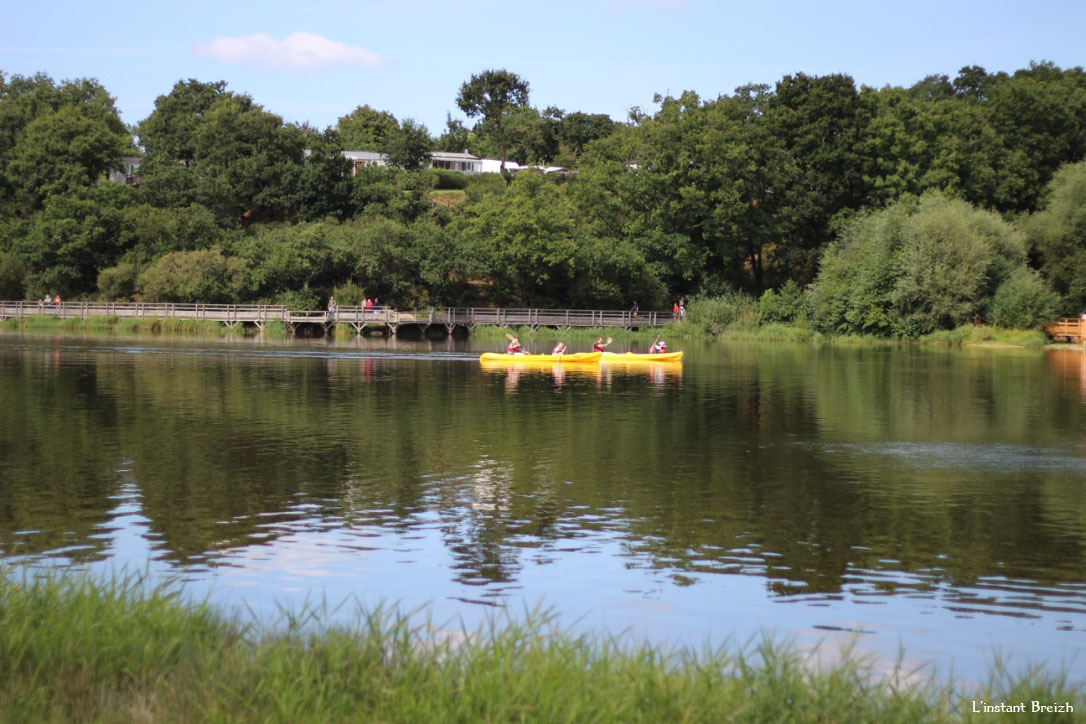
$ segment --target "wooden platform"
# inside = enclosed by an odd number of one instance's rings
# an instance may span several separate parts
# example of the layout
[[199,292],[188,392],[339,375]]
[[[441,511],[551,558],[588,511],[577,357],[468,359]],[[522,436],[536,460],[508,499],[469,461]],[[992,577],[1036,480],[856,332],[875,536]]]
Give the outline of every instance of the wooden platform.
[[1071,317],[1059,319],[1056,324],[1050,326],[1045,329],[1046,333],[1055,340],[1082,344],[1086,342],[1086,319],[1080,318]]
[[326,331],[336,323],[350,324],[360,334],[366,327],[382,327],[394,334],[400,326],[414,326],[424,329],[439,325],[449,332],[458,327],[470,329],[480,325],[536,329],[547,327],[562,329],[604,327],[632,329],[660,327],[673,320],[671,312],[642,312],[634,315],[627,311],[601,310],[566,310],[521,308],[456,308],[446,307],[407,311],[384,308],[340,307],[334,313],[318,310],[292,310],[276,305],[250,305],[96,302],[64,302],[60,304],[20,301],[0,301],[0,320],[12,317],[52,316],[65,319],[114,316],[120,318],[180,318],[218,321],[228,326],[248,324],[262,329],[268,321],[284,322],[292,332],[302,324],[317,324]]

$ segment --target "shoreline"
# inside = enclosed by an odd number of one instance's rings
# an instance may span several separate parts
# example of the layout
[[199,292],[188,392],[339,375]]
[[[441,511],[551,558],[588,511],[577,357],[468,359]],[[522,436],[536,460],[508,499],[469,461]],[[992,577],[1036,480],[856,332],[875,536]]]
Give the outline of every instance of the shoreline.
[[169,721],[204,720],[557,721],[629,721],[816,720],[829,713],[843,721],[959,721],[970,714],[974,703],[1038,701],[1086,710],[1086,688],[1063,671],[1048,672],[1026,665],[1013,672],[998,657],[992,664],[987,683],[977,685],[907,669],[902,658],[888,671],[848,649],[832,662],[772,639],[697,651],[571,631],[547,611],[536,608],[517,618],[504,609],[472,631],[416,622],[394,607],[358,608],[354,625],[322,626],[321,608],[282,612],[279,624],[265,625],[222,612],[205,601],[186,601],[177,582],[150,587],[141,576],[120,574],[103,580],[87,574],[32,576],[26,570],[0,565],[0,625],[6,633],[0,651],[0,709],[16,720],[107,719]]
[[[755,328],[726,330],[716,334],[699,334],[683,325],[641,330],[607,327],[579,329],[476,327],[469,336],[486,340],[503,338],[510,333],[527,340],[590,339],[600,336],[611,337],[617,341],[634,341],[662,336],[711,342],[774,342],[859,345],[919,345],[923,346],[1004,349],[1086,350],[1086,345],[1053,341],[1036,330],[1007,330],[969,325],[953,330],[941,331],[913,339],[847,335],[829,335],[806,328],[773,324]],[[247,337],[266,335],[274,338],[292,336],[285,324],[268,323],[263,330],[241,327],[230,328],[216,321],[175,319],[158,317],[127,318],[107,317],[71,318],[47,317],[12,318],[0,321],[0,331],[35,332],[54,334],[79,334],[91,332],[144,336]],[[337,340],[360,335],[343,323],[337,323],[323,336]],[[1008,341],[1000,341],[1000,337],[1009,337]]]

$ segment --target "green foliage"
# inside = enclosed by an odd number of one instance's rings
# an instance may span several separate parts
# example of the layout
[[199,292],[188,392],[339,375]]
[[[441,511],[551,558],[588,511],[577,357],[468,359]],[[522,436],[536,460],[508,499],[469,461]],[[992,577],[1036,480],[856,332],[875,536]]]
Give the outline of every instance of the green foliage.
[[139,274],[139,269],[135,264],[128,262],[123,262],[115,266],[104,269],[99,273],[97,285],[100,299],[114,301],[128,301],[132,300],[136,292]]
[[504,194],[508,187],[507,181],[498,174],[490,173],[485,174],[479,174],[468,177],[467,191],[469,200],[474,203],[482,199],[485,195],[492,194]]
[[429,171],[423,170],[406,172],[384,167],[373,166],[361,168],[352,180],[351,203],[358,216],[374,217],[379,216],[393,219],[405,223],[411,223],[424,217],[433,211],[433,205],[428,196],[436,179]]
[[810,306],[808,296],[791,278],[781,288],[779,294],[773,290],[767,290],[759,300],[759,306],[760,318],[763,323],[787,323],[801,320],[806,321],[809,316]]
[[124,228],[125,206],[131,199],[129,190],[114,183],[72,189],[68,192],[49,196],[40,211],[24,227],[19,238],[12,240],[12,251],[20,258],[26,269],[25,288],[31,297],[61,293],[66,299],[93,292],[97,287],[98,269],[115,264],[121,252],[121,240]]
[[[130,295],[132,270],[147,271],[167,254],[217,249],[250,265],[229,286],[236,301],[269,300],[292,291],[322,296],[362,274],[405,303],[514,303],[625,308],[634,297],[651,307],[677,295],[715,296],[733,288],[761,295],[763,322],[802,320],[802,300],[782,293],[787,282],[806,289],[823,263],[810,312],[822,329],[851,334],[909,335],[959,324],[990,313],[997,290],[1021,265],[1020,242],[992,215],[927,210],[929,227],[904,210],[930,192],[1022,219],[1032,260],[1062,299],[1058,312],[1074,315],[1086,308],[1086,171],[1086,71],[1041,62],[1007,75],[967,65],[955,77],[935,74],[909,87],[858,88],[848,75],[787,75],[775,84],[748,85],[710,100],[691,92],[656,98],[656,112],[632,111],[628,123],[615,123],[605,115],[528,105],[528,82],[506,70],[485,70],[460,86],[456,105],[477,122],[471,131],[450,117],[437,147],[535,163],[575,165],[577,171],[563,188],[509,184],[497,175],[466,177],[415,170],[424,165],[432,141],[422,124],[362,105],[324,131],[289,124],[221,81],[181,80],[155,102],[155,110],[134,129],[143,152],[140,188],[102,183],[104,173],[136,150],[108,92],[92,78],[57,83],[47,76],[0,75],[0,251],[9,254],[6,288],[24,295]],[[386,152],[394,167],[352,170],[343,148]],[[466,190],[467,202],[433,203],[433,188]],[[362,241],[391,265],[387,274],[359,257]],[[392,238],[378,243],[365,228],[393,222]],[[900,219],[865,220],[874,212],[893,209]],[[858,236],[881,235],[882,241],[864,245]]]
[[322,297],[316,290],[306,289],[296,289],[281,292],[273,297],[272,302],[274,304],[284,306],[292,310],[318,310],[324,308],[324,301]]
[[0,209],[26,217],[41,207],[47,196],[95,184],[101,180],[105,172],[119,164],[121,155],[132,147],[131,138],[120,119],[113,100],[97,81],[90,79],[64,81],[57,84],[45,73],[30,77],[15,75],[8,78],[0,71]]
[[[439,169],[429,171],[435,177],[434,188],[440,190],[460,190],[467,189],[469,185],[469,177],[463,173]],[[504,181],[502,187],[504,190]]]
[[999,285],[1026,262],[1022,238],[1014,229],[993,214],[977,211],[966,203],[928,194],[917,204],[905,203],[856,219],[845,228],[839,241],[826,249],[817,281],[812,290],[812,312],[819,328],[840,333],[915,336],[939,329],[950,329],[982,316]]
[[138,289],[141,299],[150,302],[186,302],[235,303],[238,298],[238,291],[246,270],[246,265],[241,259],[225,257],[218,249],[184,252],[172,252],[165,255],[138,277]]
[[8,252],[0,251],[0,299],[15,300],[23,298],[24,281],[26,272],[22,264],[16,256]]
[[507,148],[508,144],[506,115],[517,109],[527,106],[529,93],[529,84],[513,72],[502,70],[486,70],[479,74],[473,76],[460,87],[456,100],[457,105],[469,118],[482,117],[483,123],[491,125],[499,141],[500,159],[508,159]]
[[642,298],[646,304],[658,302],[663,296],[664,289],[634,244],[602,236],[597,229],[583,224],[565,189],[540,173],[520,172],[504,194],[488,194],[468,206],[452,225],[452,233],[460,238],[468,260],[470,274],[492,280],[488,292],[491,302],[512,306],[560,306],[564,303],[577,307],[590,308],[605,304],[612,307],[625,304],[632,298]]
[[691,299],[687,306],[686,324],[695,334],[701,331],[708,334],[719,335],[729,331],[751,329],[757,327],[761,321],[758,300],[741,291],[731,291],[715,296],[698,296]]
[[198,203],[213,211],[220,224],[247,226],[253,223],[288,219],[296,214],[296,196],[304,174],[303,148],[306,135],[296,127],[284,125],[280,117],[267,112],[247,96],[225,91],[225,84],[206,84],[191,81],[177,84],[170,95],[157,98],[155,110],[139,127],[140,140],[147,152],[141,164],[141,188],[154,205],[181,206]]
[[1065,166],[1057,171],[1045,191],[1046,200],[1042,209],[1024,221],[1022,225],[1031,248],[1038,257],[1040,269],[1058,293],[1065,296],[1059,310],[1065,314],[1077,314],[1086,308],[1086,161]]
[[363,304],[366,298],[366,292],[362,287],[352,282],[349,282],[335,287],[332,294],[336,299],[338,306],[343,307],[359,306]]
[[412,119],[405,119],[401,124],[399,129],[386,140],[383,150],[386,154],[390,165],[406,170],[417,170],[425,167],[429,164],[431,152],[433,148],[433,142],[425,125]]
[[462,152],[468,149],[471,140],[469,131],[460,120],[451,118],[451,114],[447,113],[446,129],[444,133],[435,140],[434,150],[453,152]]
[[1014,270],[997,290],[992,301],[988,317],[994,325],[1005,328],[1026,329],[1035,328],[1050,322],[1056,317],[1059,304],[1059,297],[1045,282],[1036,271],[1022,267]]
[[349,114],[338,119],[337,131],[345,150],[360,151],[384,152],[391,137],[400,130],[400,124],[392,113],[385,111],[379,111],[366,104],[357,107]]
[[921,337],[919,341],[935,344],[960,345],[1016,346],[1034,349],[1043,347],[1049,340],[1044,333],[1035,329],[1008,329],[983,325],[966,324],[951,330],[940,330]]

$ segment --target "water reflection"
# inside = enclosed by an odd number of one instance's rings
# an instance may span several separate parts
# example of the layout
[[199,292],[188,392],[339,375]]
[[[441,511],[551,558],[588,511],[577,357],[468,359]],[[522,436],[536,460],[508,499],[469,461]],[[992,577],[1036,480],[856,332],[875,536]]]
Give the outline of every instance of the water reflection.
[[0,348],[0,556],[22,555],[50,565],[152,560],[195,581],[223,581],[263,599],[307,590],[317,579],[334,594],[371,595],[414,603],[436,600],[491,605],[544,596],[568,610],[627,615],[648,599],[666,606],[666,632],[704,633],[721,619],[752,631],[769,622],[789,630],[930,631],[931,646],[960,631],[961,621],[986,621],[969,630],[1011,640],[1024,634],[1040,647],[1086,631],[1086,408],[1084,355],[800,346],[723,345],[688,349],[685,365],[481,365],[471,344],[362,340],[281,344],[3,338]]

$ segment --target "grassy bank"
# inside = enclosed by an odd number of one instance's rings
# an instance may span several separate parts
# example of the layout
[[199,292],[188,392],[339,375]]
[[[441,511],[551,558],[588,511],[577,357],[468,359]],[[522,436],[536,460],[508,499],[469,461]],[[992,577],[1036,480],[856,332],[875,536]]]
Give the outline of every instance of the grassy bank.
[[711,330],[695,322],[685,321],[669,325],[663,330],[666,336],[741,341],[773,341],[818,342],[845,344],[924,344],[954,346],[983,345],[1040,348],[1052,342],[1046,335],[1038,330],[1005,329],[983,325],[964,325],[954,329],[940,331],[914,338],[884,337],[872,335],[845,335],[820,332],[805,324],[772,323],[748,326],[744,325],[733,325]]
[[[971,700],[1072,702],[1080,716],[1086,708],[1083,691],[1058,676],[1029,673],[1013,678],[999,673],[985,690],[961,697],[949,684],[899,671],[884,677],[854,657],[816,668],[794,649],[767,643],[741,651],[669,652],[564,631],[540,614],[521,624],[502,619],[467,634],[411,624],[405,617],[385,610],[359,614],[355,626],[323,630],[319,610],[285,613],[281,625],[265,629],[223,616],[205,604],[186,604],[170,589],[145,590],[134,577],[97,581],[87,578],[28,579],[25,574],[0,581],[0,721],[543,721],[825,721],[934,722],[968,719]],[[986,714],[983,721],[1001,721],[999,714]]]
[[643,340],[650,342],[658,335],[666,335],[669,330],[644,328],[636,331],[622,328],[608,327],[562,329],[542,328],[535,330],[526,327],[514,328],[506,327],[478,326],[471,330],[472,337],[482,340],[495,339],[505,339],[505,335],[512,334],[524,342],[534,341],[551,343],[557,341],[592,342],[598,337],[611,338],[615,341],[620,342]]
[[95,316],[83,318],[63,318],[48,316],[34,316],[22,318],[8,318],[0,325],[4,329],[48,332],[52,331],[59,332],[101,331],[125,334],[184,334],[217,336],[238,335],[245,333],[240,325],[231,329],[218,322],[207,320],[150,317],[132,318],[122,318],[115,316]]

